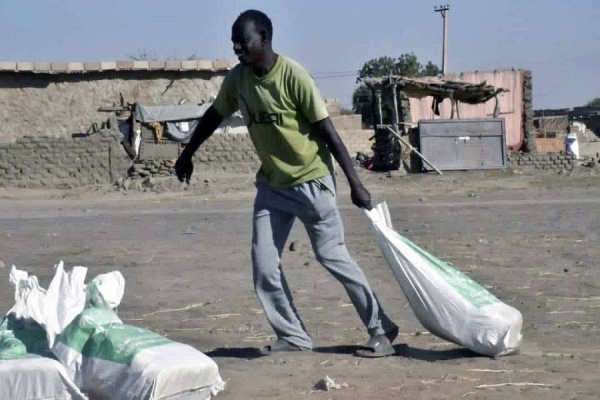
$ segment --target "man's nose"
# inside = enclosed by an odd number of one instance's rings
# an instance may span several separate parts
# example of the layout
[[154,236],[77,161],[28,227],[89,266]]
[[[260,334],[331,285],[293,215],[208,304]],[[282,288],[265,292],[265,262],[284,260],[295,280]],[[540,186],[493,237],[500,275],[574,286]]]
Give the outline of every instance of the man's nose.
[[234,42],[233,44],[233,48],[234,52],[240,50],[241,48],[241,44],[238,42]]

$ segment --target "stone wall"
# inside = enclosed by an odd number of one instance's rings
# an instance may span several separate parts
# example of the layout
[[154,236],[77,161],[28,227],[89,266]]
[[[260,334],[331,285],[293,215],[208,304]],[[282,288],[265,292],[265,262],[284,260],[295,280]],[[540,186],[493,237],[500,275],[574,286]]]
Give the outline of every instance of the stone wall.
[[556,172],[568,171],[572,170],[577,166],[577,162],[576,158],[563,152],[564,153],[552,154],[528,153],[510,153],[508,156],[508,163],[513,166],[517,166],[527,168],[531,168],[537,170],[551,171]]
[[98,108],[119,105],[121,93],[126,102],[132,103],[137,101],[147,104],[176,104],[182,99],[197,103],[209,101],[216,94],[227,71],[236,63],[227,61],[200,61],[149,61],[94,63],[20,63],[0,62],[0,143],[12,143],[26,135],[62,137],[68,137],[75,133],[85,133],[91,124],[105,121],[109,115],[105,112],[99,112]]
[[44,187],[66,188],[94,184],[110,183],[121,177],[126,175],[131,163],[130,159],[121,145],[122,133],[106,130],[87,137],[65,138],[60,138],[29,136],[22,137],[14,143],[0,144],[0,187],[25,187],[29,188]]

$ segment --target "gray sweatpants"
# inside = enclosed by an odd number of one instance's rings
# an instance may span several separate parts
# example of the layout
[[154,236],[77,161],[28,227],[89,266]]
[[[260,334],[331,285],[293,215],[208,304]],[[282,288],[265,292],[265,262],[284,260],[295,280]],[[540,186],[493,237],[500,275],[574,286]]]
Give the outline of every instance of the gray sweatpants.
[[343,226],[335,199],[335,189],[333,177],[328,176],[289,188],[283,189],[274,188],[259,174],[257,178],[257,193],[254,205],[252,251],[253,273],[255,290],[264,310],[266,316],[278,337],[298,346],[312,349],[312,341],[306,330],[296,309],[279,260],[296,216],[304,224],[317,259],[344,287],[364,324],[371,336],[382,334],[396,327],[384,313],[368,283],[363,271],[351,257],[344,242]]

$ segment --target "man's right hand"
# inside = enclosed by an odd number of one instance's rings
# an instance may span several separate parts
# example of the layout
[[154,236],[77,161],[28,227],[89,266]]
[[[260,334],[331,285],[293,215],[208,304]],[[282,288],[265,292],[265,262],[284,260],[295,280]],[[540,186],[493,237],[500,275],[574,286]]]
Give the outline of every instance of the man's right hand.
[[361,183],[351,186],[351,197],[353,204],[360,208],[368,210],[372,210],[371,200],[371,196],[369,192]]
[[178,159],[175,164],[175,172],[179,181],[181,182],[185,182],[189,184],[191,177],[193,173],[193,165],[192,158],[182,153]]

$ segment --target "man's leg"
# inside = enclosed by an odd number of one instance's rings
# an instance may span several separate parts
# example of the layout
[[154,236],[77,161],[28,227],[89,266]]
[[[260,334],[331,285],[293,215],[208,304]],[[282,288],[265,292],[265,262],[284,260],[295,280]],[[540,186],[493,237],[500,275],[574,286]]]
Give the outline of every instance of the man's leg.
[[269,185],[263,182],[257,185],[258,191],[254,206],[252,250],[253,273],[255,290],[264,310],[266,317],[273,328],[278,338],[297,346],[308,349],[312,348],[312,342],[294,306],[292,297],[280,263],[282,251],[291,229],[295,218],[293,214],[282,211],[279,203],[286,201],[280,195],[271,189]]
[[[387,316],[382,309],[369,285],[365,275],[361,268],[350,255],[344,241],[343,225],[341,219],[332,190],[325,190],[318,184],[311,182],[304,185],[303,190],[304,194],[313,206],[307,213],[298,216],[304,224],[310,238],[313,249],[318,260],[336,279],[342,283],[370,336],[373,337],[394,331],[398,328]],[[321,179],[329,189],[334,186],[329,176]]]

